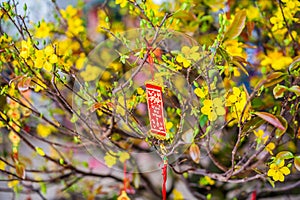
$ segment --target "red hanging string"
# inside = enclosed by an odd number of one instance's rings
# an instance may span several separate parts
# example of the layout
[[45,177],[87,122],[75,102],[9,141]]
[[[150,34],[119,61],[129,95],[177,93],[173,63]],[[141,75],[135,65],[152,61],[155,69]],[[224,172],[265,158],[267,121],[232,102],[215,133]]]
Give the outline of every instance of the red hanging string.
[[167,172],[167,158],[165,155],[164,160],[164,164],[162,170],[163,181],[162,188],[162,200],[166,200],[166,188]]
[[152,78],[152,82],[154,79],[154,60],[152,56],[151,55],[152,51],[152,47],[151,46],[147,44],[148,51],[147,60],[150,65],[150,69]]

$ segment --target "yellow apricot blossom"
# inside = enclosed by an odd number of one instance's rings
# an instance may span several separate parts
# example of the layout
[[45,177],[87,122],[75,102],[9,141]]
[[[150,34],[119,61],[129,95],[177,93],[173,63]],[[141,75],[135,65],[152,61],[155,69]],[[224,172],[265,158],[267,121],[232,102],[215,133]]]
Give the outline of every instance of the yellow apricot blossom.
[[44,138],[49,136],[52,132],[56,130],[52,125],[50,125],[38,124],[36,130],[37,134],[42,137],[44,137]]
[[130,158],[130,157],[129,153],[125,152],[123,152],[123,151],[119,153],[119,158],[120,162],[124,163],[124,162]]
[[108,167],[111,167],[116,164],[117,160],[117,158],[114,152],[110,150],[110,151],[106,153],[104,157],[105,163]]
[[55,55],[54,50],[52,46],[47,46],[45,49],[41,50],[37,50],[35,54],[36,58],[35,57],[34,63],[36,68],[43,68],[48,71],[51,71],[52,69],[53,64],[57,63],[58,62],[58,58],[56,54]]
[[224,47],[227,52],[232,56],[237,56],[242,57],[246,59],[246,55],[243,49],[243,43],[237,41],[239,40],[235,39],[233,40],[226,40],[223,44]]
[[284,180],[284,175],[286,175],[290,174],[290,171],[288,167],[284,166],[285,164],[284,160],[282,160],[278,163],[275,162],[270,165],[270,169],[268,171],[267,175],[273,178],[274,181],[278,181],[283,182]]
[[35,37],[40,38],[45,38],[49,36],[51,31],[51,27],[44,21],[42,21],[36,29]]
[[[231,117],[237,120],[239,119],[242,114],[242,113],[247,102],[247,96],[246,92],[242,91],[237,87],[233,87],[232,92],[233,93],[226,97],[226,106],[232,107],[231,108]],[[243,114],[242,121],[243,122],[251,117],[250,112],[249,114],[250,106],[251,105],[248,105],[245,110]]]
[[78,10],[72,6],[70,5],[64,10],[60,10],[61,13],[63,18],[66,19],[68,27],[67,32],[66,30],[66,35],[70,38],[74,37],[72,36],[77,36],[85,31],[83,20],[83,19],[79,18],[81,17],[76,14],[78,14]]
[[5,170],[6,164],[6,163],[0,160],[0,170]]
[[183,64],[184,67],[187,68],[191,65],[191,61],[185,58],[183,55],[180,54],[176,56],[176,61]]
[[172,193],[173,195],[173,199],[175,200],[179,200],[184,199],[184,197],[182,193],[176,189],[173,189]]
[[207,115],[209,120],[211,121],[215,121],[219,115],[220,116],[225,115],[225,111],[222,100],[220,98],[216,98],[212,100],[206,99],[203,102],[204,106],[201,108],[201,112],[205,115]]
[[9,188],[13,188],[17,186],[19,184],[19,180],[11,180],[13,181],[9,181],[7,184]]
[[119,4],[121,8],[127,7],[125,6],[128,4],[128,0],[116,0],[115,2],[118,6]]
[[261,144],[263,142],[264,145],[267,140],[269,136],[264,136],[265,132],[263,130],[259,129],[258,131],[253,130],[255,131],[253,131],[256,137],[257,137],[256,142],[257,140],[257,144]]
[[200,53],[198,52],[199,50],[199,46],[194,46],[191,48],[187,46],[183,46],[181,50],[181,51],[186,58],[192,60],[196,61],[200,59]]
[[[283,53],[279,52],[276,49],[275,51],[269,52],[268,51],[267,56],[261,61],[261,65],[265,66],[269,65],[275,70],[283,70],[287,68],[290,63],[292,63],[293,59],[292,58],[287,56],[283,56]],[[274,62],[275,61],[277,62]]]
[[9,138],[13,145],[16,146],[20,143],[20,138],[14,131],[10,131],[9,136]]
[[21,47],[20,56],[25,59],[28,59],[30,57],[34,50],[32,43],[30,39],[26,40],[28,41],[22,40],[21,43]]
[[273,155],[273,151],[275,148],[276,147],[274,143],[272,142],[271,142],[265,147],[265,151],[266,150],[271,154],[269,155]]
[[130,199],[127,194],[126,191],[122,190],[121,194],[118,196],[117,200],[130,200]]
[[201,98],[205,98],[206,94],[207,96],[207,91],[205,92],[206,91],[202,91],[204,90],[200,88],[196,88],[194,91],[194,92],[197,96]]
[[84,80],[85,81],[92,81],[96,79],[98,77],[99,77],[100,74],[102,70],[98,67],[97,66],[87,65],[86,69],[80,73],[80,75]]

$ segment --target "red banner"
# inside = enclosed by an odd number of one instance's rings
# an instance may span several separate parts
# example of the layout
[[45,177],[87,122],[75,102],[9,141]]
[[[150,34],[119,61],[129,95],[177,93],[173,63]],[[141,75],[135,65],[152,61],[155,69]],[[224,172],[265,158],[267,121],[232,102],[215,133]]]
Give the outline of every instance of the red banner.
[[148,108],[149,121],[150,119],[151,132],[159,135],[165,137],[166,135],[166,131],[164,119],[163,110],[164,109],[163,104],[162,93],[162,89],[160,86],[148,83],[146,85],[147,100]]

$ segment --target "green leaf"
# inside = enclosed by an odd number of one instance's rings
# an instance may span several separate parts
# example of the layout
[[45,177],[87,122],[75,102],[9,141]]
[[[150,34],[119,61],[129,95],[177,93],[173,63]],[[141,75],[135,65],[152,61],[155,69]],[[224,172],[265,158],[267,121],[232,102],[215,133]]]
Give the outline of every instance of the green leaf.
[[237,56],[233,56],[231,62],[233,64],[239,68],[241,70],[248,76],[249,76],[249,74],[245,67],[243,63],[248,64],[249,64],[244,58]]
[[233,21],[231,25],[229,27],[225,34],[224,38],[227,39],[234,39],[239,36],[245,26],[246,16],[247,15],[246,10],[240,10],[235,16]]
[[265,78],[267,79],[262,81],[265,81],[264,86],[265,87],[269,87],[277,84],[284,80],[287,74],[282,72],[272,72],[274,73],[270,74]]
[[290,72],[294,70],[298,67],[300,66],[300,56],[296,56],[298,57],[294,58],[294,61],[290,64],[289,69]]
[[295,167],[299,172],[300,170],[300,155],[294,157],[294,163]]
[[275,183],[272,179],[268,177],[267,179],[269,183],[270,183],[273,188],[275,188]]
[[46,194],[47,192],[47,188],[46,184],[42,182],[41,184],[40,182],[40,189],[43,194]]
[[72,119],[71,117],[70,122],[75,123],[78,119],[78,117],[75,113],[72,115]]
[[272,114],[265,112],[255,112],[254,114],[268,122],[277,128],[282,129],[280,130],[285,130],[285,128],[282,124],[277,117]]
[[276,116],[277,118],[281,123],[284,127],[284,130],[278,129],[276,129],[275,134],[276,138],[278,138],[282,136],[286,131],[288,126],[288,124],[285,118],[279,115]]
[[136,169],[137,172],[133,173],[133,184],[136,189],[138,189],[140,185],[140,175]]
[[281,161],[282,160],[294,158],[293,152],[292,154],[290,151],[282,151],[278,153],[277,152],[276,159]]
[[38,147],[35,147],[36,152],[41,156],[45,156],[45,154],[42,148]]
[[293,86],[288,89],[290,92],[294,92],[298,98],[300,95],[300,86],[296,85]]
[[275,98],[275,99],[282,98],[284,96],[284,92],[288,89],[286,86],[280,85],[276,85],[273,90],[273,94]]
[[264,120],[259,117],[255,117],[253,118],[247,122],[245,124],[242,130],[243,133],[250,132],[251,132],[261,126],[264,122]]

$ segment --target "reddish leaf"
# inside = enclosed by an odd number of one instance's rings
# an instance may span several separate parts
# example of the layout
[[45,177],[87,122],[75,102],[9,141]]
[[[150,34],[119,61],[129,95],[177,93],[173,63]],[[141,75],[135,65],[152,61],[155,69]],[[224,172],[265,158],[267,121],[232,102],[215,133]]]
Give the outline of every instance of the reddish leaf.
[[17,162],[15,167],[16,169],[16,174],[23,179],[25,178],[25,168],[24,164],[18,162],[18,164]]
[[194,143],[190,146],[189,153],[192,159],[195,163],[199,163],[200,161],[200,150],[198,146],[199,145],[197,145]]
[[278,118],[271,114],[266,112],[257,112],[253,113],[255,114],[259,117],[263,119],[271,124],[277,128],[282,129],[280,130],[285,130],[285,128],[279,120]]
[[22,79],[18,82],[17,86],[20,92],[24,92],[28,90],[30,86],[31,80],[31,78],[29,77],[22,77]]
[[250,21],[246,23],[248,37],[251,37],[252,33],[253,29],[254,31],[255,23],[254,22],[250,22]]
[[300,170],[300,156],[299,155],[294,157],[294,163],[295,167],[299,172]]
[[284,93],[287,89],[288,88],[282,85],[276,85],[273,90],[273,94],[276,99],[281,98],[284,96]]

